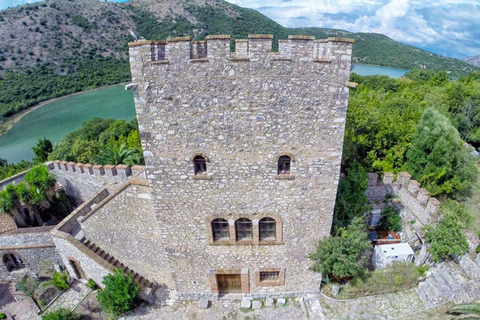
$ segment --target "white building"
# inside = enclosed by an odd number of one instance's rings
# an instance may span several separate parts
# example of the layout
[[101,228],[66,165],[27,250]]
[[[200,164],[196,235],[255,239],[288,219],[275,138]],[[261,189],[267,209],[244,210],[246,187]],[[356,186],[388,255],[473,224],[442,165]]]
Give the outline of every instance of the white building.
[[408,243],[399,243],[397,244],[391,244],[379,245],[375,246],[373,260],[373,264],[375,269],[384,267],[390,264],[394,261],[413,262],[414,253]]

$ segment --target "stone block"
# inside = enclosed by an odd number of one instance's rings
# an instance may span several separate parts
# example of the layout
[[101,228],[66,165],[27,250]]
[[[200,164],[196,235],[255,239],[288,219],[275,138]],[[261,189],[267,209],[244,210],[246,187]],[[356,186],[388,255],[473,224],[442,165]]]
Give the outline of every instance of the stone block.
[[412,196],[416,197],[418,192],[419,192],[420,186],[421,185],[418,181],[414,180],[410,180],[409,184],[408,185],[408,191]]
[[272,298],[266,298],[265,303],[265,307],[273,307],[274,305],[274,299]]
[[385,185],[391,185],[393,183],[394,175],[393,173],[389,172],[385,172],[383,176],[383,178],[382,180]]
[[332,293],[333,297],[337,297],[340,291],[340,286],[336,285],[333,285],[332,288]]
[[428,202],[429,196],[430,198],[430,193],[424,188],[420,188],[417,194],[417,200],[422,206],[426,206]]
[[244,297],[241,301],[241,308],[244,309],[250,309],[252,305],[252,303],[249,299],[245,298]]
[[260,309],[262,306],[262,302],[258,300],[254,300],[252,303],[252,308],[255,309]]
[[401,185],[401,187],[407,190],[408,190],[408,186],[411,178],[411,175],[407,172],[400,172],[398,175],[397,179],[397,183]]
[[377,185],[378,178],[378,174],[376,173],[368,173],[368,184],[369,186],[373,186]]
[[440,201],[436,198],[434,197],[430,197],[427,204],[426,210],[431,216],[435,216],[437,215],[437,211],[440,205],[441,205]]
[[278,298],[277,301],[277,306],[280,305],[285,305],[286,303],[286,299],[284,298]]
[[199,299],[198,304],[198,308],[201,309],[207,309],[209,306],[209,302],[208,298],[204,297],[203,297]]

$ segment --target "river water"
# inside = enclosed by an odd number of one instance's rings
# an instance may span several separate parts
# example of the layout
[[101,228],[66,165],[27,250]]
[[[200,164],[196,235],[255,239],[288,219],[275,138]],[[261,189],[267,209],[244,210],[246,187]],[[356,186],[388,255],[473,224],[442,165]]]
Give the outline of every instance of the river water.
[[[0,158],[4,158],[10,163],[15,163],[21,160],[31,160],[33,156],[32,148],[40,138],[45,137],[56,143],[70,132],[80,128],[83,122],[95,117],[131,120],[135,115],[133,92],[124,90],[124,85],[110,87],[80,94],[55,101],[33,111],[24,116],[10,131],[0,137]],[[361,75],[383,74],[395,78],[401,77],[407,70],[356,64],[352,71]]]

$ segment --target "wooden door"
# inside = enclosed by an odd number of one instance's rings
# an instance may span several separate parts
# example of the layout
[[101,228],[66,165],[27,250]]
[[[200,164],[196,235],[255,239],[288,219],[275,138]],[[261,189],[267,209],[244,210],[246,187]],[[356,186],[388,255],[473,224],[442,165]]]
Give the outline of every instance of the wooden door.
[[241,283],[241,275],[239,274],[218,274],[217,277],[217,281],[220,294],[221,293],[240,293],[242,292]]
[[79,279],[86,279],[86,278],[85,274],[78,261],[70,260],[69,260],[71,265],[74,270],[76,274]]

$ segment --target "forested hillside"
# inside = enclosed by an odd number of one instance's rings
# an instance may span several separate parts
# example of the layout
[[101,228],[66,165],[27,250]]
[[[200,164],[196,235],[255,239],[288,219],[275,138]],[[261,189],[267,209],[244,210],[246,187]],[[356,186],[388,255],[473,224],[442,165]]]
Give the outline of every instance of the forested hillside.
[[170,36],[190,35],[202,40],[207,34],[231,34],[235,38],[244,38],[251,33],[269,33],[275,35],[275,40],[286,37],[290,34],[307,34],[322,38],[329,36],[351,37],[355,39],[353,55],[357,62],[409,69],[413,68],[439,70],[445,70],[451,76],[461,76],[473,71],[474,67],[458,60],[441,57],[423,50],[398,43],[385,36],[377,34],[359,34],[338,30],[316,28],[294,29],[285,28],[254,10],[242,8],[221,0],[190,0],[176,1],[132,0],[126,3],[116,3],[93,0],[49,0],[0,11],[0,115],[0,119],[10,116],[41,101],[67,94],[104,85],[128,81],[129,77],[127,42],[132,40],[128,30],[134,28],[147,39],[164,39]]

